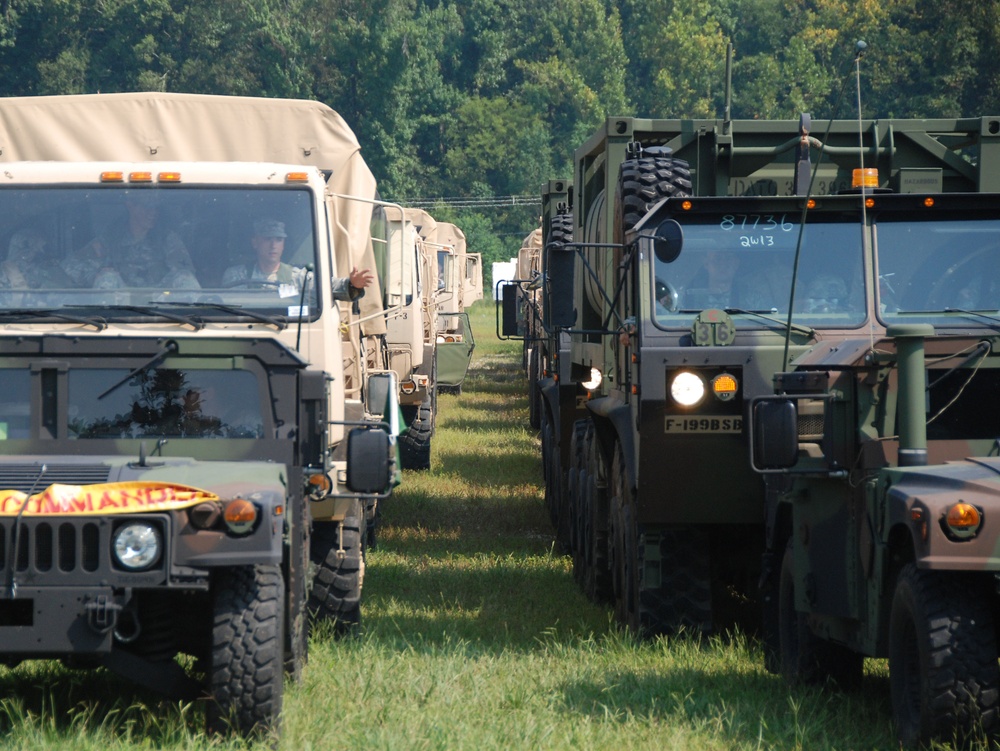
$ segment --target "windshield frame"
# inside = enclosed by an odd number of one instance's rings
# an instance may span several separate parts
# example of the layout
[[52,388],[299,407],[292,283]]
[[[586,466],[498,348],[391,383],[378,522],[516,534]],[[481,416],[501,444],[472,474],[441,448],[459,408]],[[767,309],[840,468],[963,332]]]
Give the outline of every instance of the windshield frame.
[[[685,198],[693,207],[688,211],[674,209],[667,216],[679,223],[685,236],[681,253],[673,262],[663,263],[650,253],[647,311],[655,328],[665,331],[689,331],[697,316],[704,310],[715,308],[729,311],[738,330],[773,330],[787,325],[792,269],[802,216],[803,197],[754,198]],[[799,263],[792,325],[816,329],[861,329],[868,323],[868,273],[862,216],[857,198],[834,200],[825,196],[823,205],[807,212],[803,250]],[[758,305],[760,295],[748,294],[746,302],[733,292],[712,297],[706,284],[694,287],[695,279],[707,279],[708,269],[704,262],[723,253],[742,264],[752,257],[757,265],[748,276],[742,269],[730,270],[732,289],[741,284],[752,287],[751,275],[771,273],[767,280],[767,305]],[[852,244],[851,267],[846,271],[835,254],[821,255],[810,263],[809,244],[810,231],[829,233],[828,242],[838,246]],[[829,295],[830,285],[815,281],[821,274],[837,273],[842,279]],[[658,303],[659,292],[668,292],[677,309],[669,312]],[[808,297],[806,289],[825,290],[824,297]],[[685,283],[703,295],[693,298],[684,290]],[[714,235],[725,233],[726,245],[721,248]],[[689,306],[685,305],[685,297],[699,301]],[[666,281],[674,290],[666,290]]]
[[[312,184],[189,183],[143,186],[131,184],[102,185],[75,183],[22,183],[0,187],[0,223],[0,324],[64,322],[74,317],[99,328],[110,323],[164,323],[202,328],[206,322],[217,323],[255,321],[265,323],[315,320],[321,315],[326,293],[317,282],[326,263],[322,256],[324,235],[319,194]],[[114,226],[125,237],[131,219],[130,197],[156,202],[159,215],[155,230],[150,230],[147,255],[162,256],[171,274],[152,284],[115,282],[105,288],[100,280],[79,273],[81,253],[89,265],[108,243]],[[250,269],[257,222],[268,208],[271,213],[287,212],[290,221],[270,223],[286,235],[281,261],[294,269],[286,282],[250,279],[238,288],[223,286],[223,275],[238,265]],[[178,267],[190,269],[182,256],[189,258],[197,289],[171,266],[174,257],[183,258]],[[177,256],[174,235],[186,252]],[[312,266],[312,273],[301,271],[307,264]]]

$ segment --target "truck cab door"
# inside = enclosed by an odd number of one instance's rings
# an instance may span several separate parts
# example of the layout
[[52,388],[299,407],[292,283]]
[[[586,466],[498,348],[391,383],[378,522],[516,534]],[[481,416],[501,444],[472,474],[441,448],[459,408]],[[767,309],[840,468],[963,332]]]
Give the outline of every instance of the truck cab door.
[[437,342],[435,350],[436,366],[436,382],[438,386],[460,387],[465,379],[475,346],[473,334],[468,313],[464,312],[442,313],[442,319],[452,318],[458,324],[456,328],[438,332]]

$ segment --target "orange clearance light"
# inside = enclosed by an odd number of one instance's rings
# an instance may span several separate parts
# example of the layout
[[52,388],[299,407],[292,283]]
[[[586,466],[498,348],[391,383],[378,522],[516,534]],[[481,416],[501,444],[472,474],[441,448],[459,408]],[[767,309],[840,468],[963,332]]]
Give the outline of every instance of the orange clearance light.
[[138,171],[129,173],[129,181],[141,183],[148,182],[152,182],[152,173],[147,171]]
[[723,401],[730,401],[736,394],[738,386],[736,378],[727,373],[723,373],[713,379],[711,383],[712,390],[716,397]]
[[160,172],[157,177],[159,182],[178,183],[181,181],[181,175],[179,172],[170,171],[166,172]]
[[982,523],[982,516],[977,508],[964,502],[958,502],[949,508],[946,515],[945,522],[952,537],[959,539],[968,539],[974,537],[978,532]]
[[124,182],[124,173],[121,171],[105,171],[100,173],[100,182]]
[[286,182],[308,182],[308,172],[290,172],[286,174]]
[[930,208],[935,205],[935,199],[932,197],[925,197],[923,201],[924,207]]
[[684,200],[681,204],[681,208],[686,211],[690,211],[693,207],[693,203],[688,200]]
[[874,168],[853,169],[852,178],[852,188],[878,188],[878,170]]
[[814,209],[816,206],[816,200],[811,198],[807,200],[806,204],[806,208],[809,209]]
[[869,197],[865,199],[865,206],[870,209],[874,207],[875,205],[875,201],[874,199]]
[[310,485],[317,489],[325,492],[331,490],[331,482],[329,477],[324,473],[315,473],[317,474],[310,475],[308,481]]
[[225,506],[224,513],[224,519],[229,530],[235,534],[245,534],[251,531],[257,518],[257,510],[253,503],[244,499],[236,499],[231,501]]

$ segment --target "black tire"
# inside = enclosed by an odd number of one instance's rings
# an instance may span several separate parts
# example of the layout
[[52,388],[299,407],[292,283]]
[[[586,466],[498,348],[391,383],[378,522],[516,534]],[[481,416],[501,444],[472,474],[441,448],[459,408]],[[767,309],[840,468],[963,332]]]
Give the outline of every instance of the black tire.
[[303,670],[308,660],[308,613],[307,606],[309,591],[309,553],[311,521],[308,516],[307,502],[304,496],[294,500],[296,510],[288,515],[287,521],[291,526],[287,539],[283,572],[286,583],[285,615],[284,664],[285,673],[296,683],[301,682]]
[[635,568],[638,562],[635,548],[638,531],[635,527],[632,506],[632,495],[627,478],[624,456],[619,445],[616,444],[611,470],[610,527],[610,563],[615,619],[622,625],[634,631],[638,631],[638,573]]
[[[660,587],[647,586],[643,581],[639,594],[642,632],[650,635],[674,633],[681,629],[691,633],[709,634],[713,629],[712,587],[711,582],[711,534],[702,526],[672,526],[656,532],[655,542],[650,534],[643,537],[639,546],[640,570],[645,571],[651,566],[659,568]],[[646,552],[655,549],[659,555],[659,561],[646,561]]]
[[568,244],[573,242],[572,212],[567,211],[562,213],[557,214],[550,219],[548,243]]
[[670,157],[668,150],[664,155],[646,156],[624,160],[620,167],[615,199],[616,220],[614,230],[616,244],[624,241],[625,232],[634,227],[656,203],[665,198],[691,195],[692,186],[689,166],[686,161]]
[[527,376],[528,394],[529,422],[530,428],[539,429],[541,419],[542,399],[540,390],[537,385],[541,375],[540,354],[537,342],[531,349],[528,358]]
[[431,465],[431,444],[433,433],[433,414],[431,397],[429,395],[418,407],[411,406],[402,408],[404,418],[407,422],[407,430],[398,438],[401,464],[404,469],[417,470],[429,470]]
[[587,468],[586,485],[584,489],[582,514],[584,518],[583,545],[585,550],[586,568],[584,591],[591,600],[597,603],[611,602],[613,596],[611,572],[609,566],[609,515],[607,481],[607,473],[594,430],[591,422],[585,441],[586,464]]
[[946,742],[956,738],[964,742],[982,734],[993,735],[998,731],[998,695],[1000,691],[1000,674],[993,614],[990,605],[995,595],[977,575],[921,570],[911,562],[900,571],[893,597],[889,629],[889,664],[893,714],[899,739],[904,745],[927,744],[936,739]]
[[278,734],[283,697],[283,623],[284,583],[279,565],[259,565],[221,569],[214,574],[212,584],[213,618],[211,664],[208,683],[212,699],[206,706],[206,728],[211,735],[235,732],[244,737]]
[[783,555],[780,575],[778,608],[781,674],[790,685],[818,685],[830,682],[840,689],[854,689],[860,686],[863,670],[863,655],[840,645],[821,639],[809,628],[806,617],[795,609],[794,563],[792,545],[790,540]]
[[314,524],[310,548],[310,560],[316,571],[309,597],[308,606],[311,622],[332,621],[336,634],[342,636],[356,633],[361,623],[361,599],[364,570],[364,558],[362,552],[362,535],[368,531],[362,504],[354,498],[351,502],[351,508],[343,522],[318,522]]
[[554,445],[554,432],[552,422],[546,408],[542,413],[541,424],[542,456],[544,487],[544,498],[545,506],[554,529],[558,529],[559,521],[559,509],[557,493],[558,457],[558,447]]

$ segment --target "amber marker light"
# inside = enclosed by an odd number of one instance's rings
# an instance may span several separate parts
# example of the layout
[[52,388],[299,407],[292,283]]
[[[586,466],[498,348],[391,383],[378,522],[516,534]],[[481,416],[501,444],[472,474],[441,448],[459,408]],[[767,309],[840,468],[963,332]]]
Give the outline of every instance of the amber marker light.
[[878,170],[875,168],[859,168],[852,171],[852,188],[878,188]]
[[124,173],[121,171],[105,171],[100,173],[100,182],[124,182]]
[[177,183],[181,182],[181,175],[179,172],[171,171],[159,172],[157,178],[160,183]]
[[693,203],[688,200],[684,200],[681,204],[681,208],[686,211],[690,211],[693,207]]
[[954,538],[960,540],[970,539],[979,532],[982,522],[982,515],[976,507],[964,502],[958,502],[948,509],[945,518],[945,523],[948,533]]
[[331,481],[328,475],[324,473],[315,473],[317,474],[310,475],[308,481],[309,485],[312,486],[314,493],[318,492],[324,494],[328,493],[331,489]]
[[929,208],[933,207],[935,204],[935,199],[932,197],[925,197],[923,201],[924,207]]
[[808,209],[812,209],[816,208],[816,200],[811,198],[807,200],[806,204],[806,208]]
[[308,182],[308,172],[290,172],[286,174],[286,182]]
[[240,535],[250,533],[257,519],[257,510],[253,503],[244,499],[237,498],[226,504],[223,515],[226,525],[233,534]]
[[147,183],[152,182],[152,173],[147,171],[129,172],[129,181],[135,183]]
[[730,401],[735,397],[738,385],[735,377],[727,373],[717,375],[711,382],[712,390],[716,397],[722,401]]

